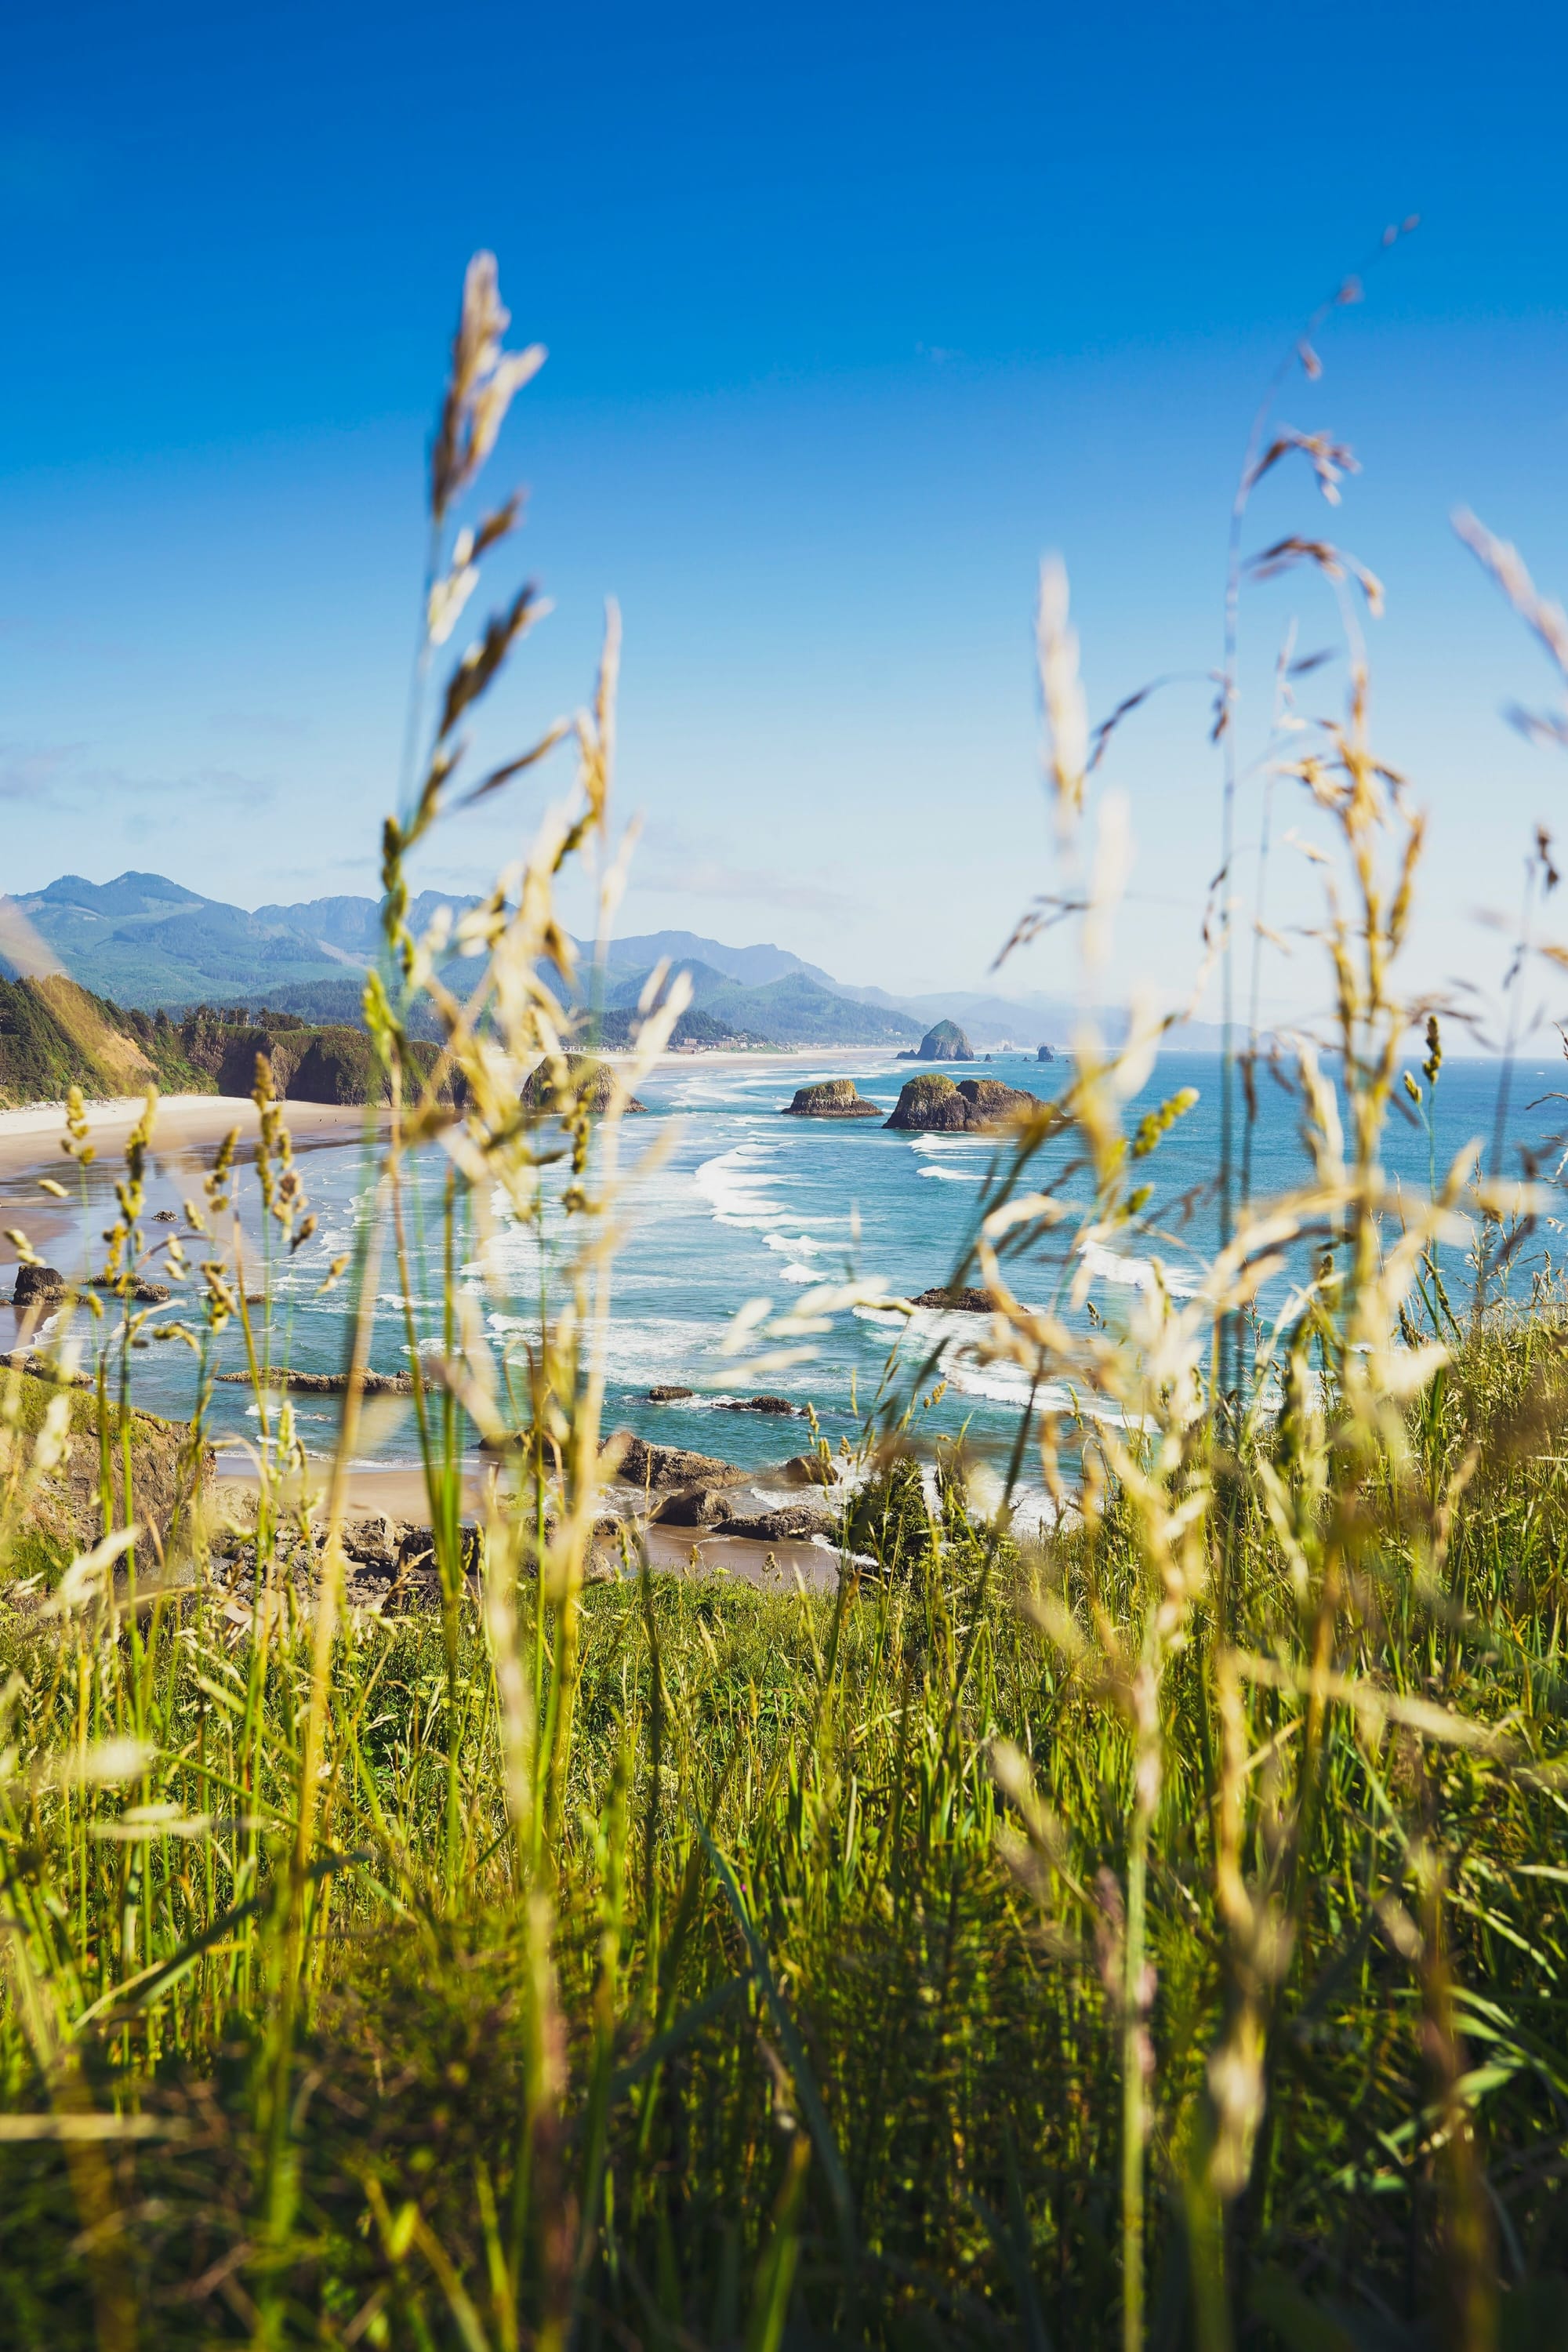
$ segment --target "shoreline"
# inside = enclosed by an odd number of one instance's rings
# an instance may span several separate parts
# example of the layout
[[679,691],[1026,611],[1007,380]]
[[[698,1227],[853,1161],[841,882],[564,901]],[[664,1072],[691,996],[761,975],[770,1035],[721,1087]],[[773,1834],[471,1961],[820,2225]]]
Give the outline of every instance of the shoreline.
[[[632,1517],[625,1524],[640,1530],[651,1570],[663,1573],[728,1577],[763,1591],[794,1591],[797,1577],[809,1591],[833,1591],[841,1574],[839,1552],[804,1539],[765,1540],[643,1522]],[[423,1471],[407,1465],[364,1465],[346,1473],[345,1517],[385,1517],[416,1525],[428,1525],[429,1512]],[[254,1493],[260,1482],[256,1468],[221,1456],[214,1480],[215,1496],[228,1486]],[[482,1516],[493,1469],[464,1476],[463,1508],[465,1518]]]
[[[186,1093],[159,1097],[153,1129],[153,1154],[159,1158],[216,1145],[232,1128],[240,1129],[242,1145],[259,1137],[259,1115],[251,1097]],[[64,1101],[0,1109],[0,1180],[55,1171],[64,1155],[58,1148],[66,1130]],[[321,1104],[284,1100],[285,1123],[297,1142],[347,1139],[363,1131],[369,1118],[384,1125],[387,1112],[381,1107]],[[143,1097],[88,1099],[84,1106],[92,1141],[122,1144],[143,1113]]]

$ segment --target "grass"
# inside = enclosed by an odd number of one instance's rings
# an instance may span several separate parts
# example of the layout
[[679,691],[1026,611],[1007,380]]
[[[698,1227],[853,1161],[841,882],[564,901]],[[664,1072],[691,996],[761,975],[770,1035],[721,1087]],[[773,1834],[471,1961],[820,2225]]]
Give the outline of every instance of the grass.
[[[1082,1315],[1088,1244],[1159,1248],[1158,1151],[1186,1097],[1124,1130],[1159,1025],[1110,1050],[1085,1033],[1060,1097],[1005,1136],[955,1281],[991,1292],[984,1346],[1037,1384],[1015,1451],[1071,1507],[1046,1541],[1019,1544],[984,1471],[944,1456],[931,1494],[910,1456],[913,1406],[937,1370],[897,1353],[870,1411],[845,1538],[868,1566],[825,1599],[649,1575],[588,1581],[602,1480],[599,1336],[612,1309],[620,1115],[687,1003],[656,982],[603,1104],[572,1087],[566,1047],[592,1046],[542,973],[599,1005],[624,856],[613,810],[616,620],[590,709],[460,788],[463,726],[538,610],[525,589],[437,677],[479,559],[514,530],[519,503],[456,521],[537,352],[509,354],[492,262],[472,265],[431,465],[431,548],[405,793],[383,836],[385,948],[365,1009],[394,1113],[359,1244],[340,1448],[310,1511],[325,1539],[313,1585],[281,1574],[293,1416],[257,1382],[264,1454],[254,1608],[225,1588],[198,1496],[166,1550],[120,1525],[138,1468],[129,1400],[147,1132],[132,1137],[107,1249],[120,1308],[89,1331],[100,1383],[58,1398],[19,1372],[0,1391],[0,2332],[23,2346],[788,2347],[1526,2347],[1568,2335],[1568,1885],[1562,1663],[1568,1539],[1568,1314],[1550,1280],[1510,1307],[1539,1196],[1464,1167],[1397,1201],[1377,1157],[1409,1018],[1392,983],[1414,897],[1421,820],[1370,748],[1357,621],[1347,715],[1276,745],[1333,828],[1341,882],[1324,919],[1342,1077],[1333,1093],[1304,1042],[1294,1071],[1311,1173],[1289,1200],[1255,1207],[1226,1169],[1229,1238],[1197,1296],[1143,1295],[1125,1334]],[[412,1292],[408,1155],[447,1151],[442,1345],[416,1399],[442,1607],[410,1622],[345,1615],[341,1529],[376,1297]],[[215,1334],[248,1318],[260,1223],[276,1256],[310,1229],[305,1190],[265,1067],[245,1279],[228,1223],[241,1178],[226,1146],[160,1268],[184,1281],[205,1413]],[[549,756],[570,736],[577,781],[516,872],[463,921],[471,992],[454,996],[447,932],[412,930],[409,865],[437,824]],[[1116,821],[1096,789],[1061,574],[1042,595],[1041,673],[1064,882],[1018,926],[1079,921],[1091,1002]],[[482,1244],[497,1200],[549,1231],[562,1284],[501,1362],[450,1271]],[[98,1437],[105,1542],[40,1566],[32,1499],[73,1413]],[[741,1386],[869,1294],[850,1282],[731,1333]],[[554,906],[558,876],[580,860],[600,891],[599,948],[580,971]],[[478,1574],[461,1522],[460,1454],[474,1426],[497,1443]],[[1342,588],[1353,573],[1320,541],[1269,551]]]

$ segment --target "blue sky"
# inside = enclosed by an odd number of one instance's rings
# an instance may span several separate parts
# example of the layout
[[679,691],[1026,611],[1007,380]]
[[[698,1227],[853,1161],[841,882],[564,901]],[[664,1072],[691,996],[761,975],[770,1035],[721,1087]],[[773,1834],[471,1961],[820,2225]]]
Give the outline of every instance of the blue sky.
[[[625,921],[788,944],[849,980],[912,988],[978,983],[1024,898],[1050,884],[1030,646],[1035,568],[1047,547],[1068,560],[1094,713],[1157,672],[1210,669],[1218,655],[1227,503],[1256,393],[1298,320],[1394,219],[1423,218],[1323,338],[1324,379],[1289,385],[1281,413],[1350,440],[1364,466],[1334,517],[1289,478],[1261,499],[1257,535],[1329,525],[1387,582],[1390,610],[1373,633],[1379,743],[1432,812],[1433,844],[1413,977],[1490,979],[1500,951],[1476,912],[1513,904],[1531,825],[1558,819],[1568,771],[1510,736],[1499,706],[1550,694],[1542,660],[1451,538],[1448,510],[1463,500],[1522,547],[1543,586],[1568,593],[1568,210],[1557,112],[1568,35],[1546,8],[837,8],[546,11],[381,5],[87,6],[16,16],[0,118],[7,364],[0,373],[0,887],[146,866],[243,904],[373,887],[374,830],[392,793],[420,563],[422,455],[468,253],[493,247],[519,338],[545,341],[551,361],[516,408],[490,480],[531,486],[521,559],[556,603],[486,724],[498,751],[587,692],[605,593],[626,617],[620,801],[647,823]],[[1123,972],[1180,987],[1217,847],[1217,780],[1201,688],[1183,687],[1130,724],[1112,763],[1141,853],[1121,938]],[[532,826],[542,786],[434,845],[428,880],[477,886]],[[1326,643],[1331,616],[1308,588],[1265,591],[1247,610],[1249,712],[1287,622]],[[1312,1002],[1316,971],[1305,956],[1270,970],[1274,1009]],[[1018,985],[1055,985],[1059,948],[1017,965]],[[1285,860],[1274,904],[1287,920],[1310,903]]]

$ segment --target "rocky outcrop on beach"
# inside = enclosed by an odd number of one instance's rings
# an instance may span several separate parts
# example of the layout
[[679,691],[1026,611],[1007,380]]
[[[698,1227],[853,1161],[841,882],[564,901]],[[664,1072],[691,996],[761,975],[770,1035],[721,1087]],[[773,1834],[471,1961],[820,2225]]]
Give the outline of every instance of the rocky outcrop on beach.
[[[608,1109],[619,1078],[613,1065],[593,1055],[571,1055],[566,1057],[566,1083],[558,1087],[548,1062],[540,1062],[523,1086],[521,1098],[524,1108],[539,1112],[554,1112],[557,1116],[568,1115],[575,1105],[583,1105],[592,1115],[601,1115]],[[634,1097],[628,1097],[622,1106],[628,1114],[647,1114],[647,1106]]]
[[[837,1507],[825,1489],[832,1486],[832,1472],[816,1454],[797,1456],[774,1467],[750,1471],[720,1459],[633,1439],[626,1442],[614,1476],[620,1484],[641,1489],[647,1499],[646,1517],[649,1524],[758,1542],[805,1541],[817,1535],[831,1536],[839,1522]],[[790,1410],[787,1400],[743,1402],[739,1409]],[[799,1501],[780,1502],[776,1491],[780,1486],[805,1488]]]
[[[431,1528],[382,1513],[356,1513],[341,1522],[340,1536],[346,1569],[342,1598],[350,1608],[386,1615],[437,1609],[442,1604],[441,1581]],[[256,1490],[235,1482],[217,1488],[215,1497],[226,1523],[215,1548],[218,1572],[238,1602],[254,1605],[257,1599]],[[261,1580],[276,1582],[280,1574],[309,1598],[319,1590],[325,1572],[326,1528],[313,1523],[306,1529],[286,1525],[277,1530],[271,1562],[264,1564]],[[460,1532],[464,1579],[473,1591],[481,1562],[481,1534],[476,1522],[464,1520]]]
[[1040,1098],[1024,1090],[1013,1088],[997,1080],[980,1079],[954,1082],[941,1073],[914,1076],[903,1086],[898,1106],[886,1124],[889,1129],[932,1132],[983,1132],[995,1129],[1016,1117],[1043,1108]]
[[685,1449],[651,1444],[637,1436],[626,1437],[623,1433],[606,1442],[609,1446],[620,1444],[619,1461],[611,1475],[623,1484],[646,1489],[668,1489],[700,1484],[713,1485],[742,1480],[748,1474],[721,1459]]
[[815,1118],[880,1118],[880,1107],[859,1095],[853,1079],[844,1078],[819,1082],[798,1089],[789,1108],[781,1115]]

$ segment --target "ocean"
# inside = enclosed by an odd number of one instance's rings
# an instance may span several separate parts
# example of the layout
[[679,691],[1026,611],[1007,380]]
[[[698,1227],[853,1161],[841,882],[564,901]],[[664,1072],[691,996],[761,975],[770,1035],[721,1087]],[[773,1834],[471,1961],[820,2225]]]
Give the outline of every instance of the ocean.
[[[623,1123],[626,1236],[616,1258],[605,1341],[605,1424],[754,1466],[800,1450],[809,1434],[802,1421],[727,1410],[726,1402],[758,1388],[814,1408],[829,1440],[850,1435],[888,1383],[889,1350],[909,1372],[935,1357],[921,1395],[947,1384],[921,1419],[925,1436],[966,1434],[978,1452],[998,1458],[1011,1442],[1028,1388],[1020,1371],[973,1360],[982,1318],[922,1310],[912,1321],[858,1307],[814,1341],[812,1358],[738,1387],[721,1344],[737,1309],[763,1297],[781,1312],[816,1285],[859,1278],[906,1297],[949,1281],[976,1225],[998,1150],[993,1139],[890,1132],[870,1120],[839,1123],[780,1117],[798,1086],[851,1074],[863,1093],[890,1112],[911,1065],[857,1053],[678,1056],[661,1066],[638,1089],[651,1115]],[[1185,1087],[1199,1097],[1150,1161],[1160,1234],[1096,1252],[1090,1305],[1114,1327],[1158,1256],[1172,1289],[1187,1287],[1216,1243],[1220,1069],[1215,1055],[1162,1055],[1127,1123]],[[373,1163],[360,1145],[304,1150],[299,1163],[319,1227],[294,1259],[276,1268],[271,1358],[300,1370],[339,1370],[346,1360],[348,1286],[316,1296],[329,1262],[351,1247],[368,1206]],[[537,1323],[541,1281],[552,1286],[563,1259],[559,1171],[544,1178],[545,1234],[502,1221],[484,1265],[467,1249],[460,1276],[498,1356],[524,1348]],[[1435,1128],[1439,1170],[1468,1141],[1489,1147],[1500,1072],[1496,1063],[1455,1059],[1445,1065],[1436,1096]],[[1551,1099],[1563,1064],[1533,1060],[1512,1070],[1505,1165],[1518,1173],[1521,1146],[1554,1168],[1568,1106]],[[434,1148],[413,1169],[409,1223],[420,1274],[414,1311],[422,1343],[439,1343],[440,1202],[448,1161]],[[1304,1181],[1299,1104],[1264,1077],[1253,1147],[1252,1195],[1260,1200]],[[174,1341],[134,1354],[134,1395],[149,1410],[184,1417],[195,1399],[195,1358]],[[88,1204],[48,1245],[52,1262],[78,1274],[112,1213],[113,1160],[90,1171]],[[1384,1165],[1415,1198],[1427,1190],[1426,1132],[1396,1110],[1389,1119]],[[399,1401],[377,1402],[366,1430],[367,1458],[392,1465],[417,1459],[411,1413]],[[403,1365],[404,1310],[388,1257],[384,1262],[371,1362],[383,1370]],[[1017,1054],[963,1068],[1048,1096],[1065,1083],[1068,1067]],[[147,1213],[194,1192],[199,1171],[189,1156],[154,1162]],[[244,1388],[217,1387],[212,1410],[216,1430],[237,1438],[256,1435],[256,1408]],[[329,1450],[337,1416],[334,1401],[300,1394],[295,1411],[307,1448]],[[254,1286],[259,1219],[254,1171],[242,1169],[237,1190]],[[1054,1295],[1059,1265],[1016,1265],[1019,1295],[1039,1303]],[[225,1370],[245,1363],[237,1325],[217,1349]],[[654,1386],[689,1387],[689,1400],[652,1402]],[[1037,1162],[1031,1187],[1046,1183],[1061,1153]],[[1548,1224],[1532,1242],[1533,1264],[1557,1237]],[[1462,1253],[1452,1250],[1450,1280],[1464,1294]],[[178,1297],[153,1323],[180,1315]]]

